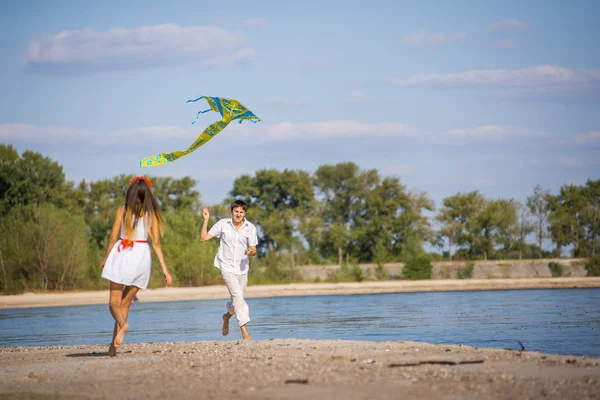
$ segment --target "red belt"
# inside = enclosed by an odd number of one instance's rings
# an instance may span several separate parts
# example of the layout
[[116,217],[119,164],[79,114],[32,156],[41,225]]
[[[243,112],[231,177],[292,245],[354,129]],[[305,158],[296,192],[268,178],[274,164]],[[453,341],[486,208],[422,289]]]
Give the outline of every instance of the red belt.
[[147,243],[147,240],[130,240],[121,238],[120,240],[121,242],[118,247],[118,252],[125,248],[133,248],[135,242],[140,243]]

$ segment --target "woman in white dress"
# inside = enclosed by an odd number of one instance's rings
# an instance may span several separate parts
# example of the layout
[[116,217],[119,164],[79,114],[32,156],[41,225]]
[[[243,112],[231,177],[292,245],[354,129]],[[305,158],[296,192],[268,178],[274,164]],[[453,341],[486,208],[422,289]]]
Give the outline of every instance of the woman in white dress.
[[102,277],[110,281],[110,290],[109,309],[115,321],[113,336],[108,355],[115,356],[116,350],[123,342],[125,334],[129,328],[127,320],[130,305],[139,289],[146,289],[149,281],[151,268],[151,253],[147,239],[150,235],[152,246],[159,260],[165,279],[165,283],[170,287],[172,280],[165,263],[160,241],[160,236],[163,232],[163,222],[158,202],[151,190],[152,184],[146,177],[137,176],[131,180],[126,196],[126,203],[117,210],[105,257],[102,263],[103,270]]

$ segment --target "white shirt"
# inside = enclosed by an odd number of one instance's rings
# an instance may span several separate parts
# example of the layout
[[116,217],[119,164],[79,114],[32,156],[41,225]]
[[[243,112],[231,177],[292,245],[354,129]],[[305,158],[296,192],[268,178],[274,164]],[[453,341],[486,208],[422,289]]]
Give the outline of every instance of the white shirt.
[[255,246],[258,244],[257,231],[255,225],[244,219],[242,226],[236,231],[231,218],[220,219],[207,233],[212,236],[221,239],[216,257],[213,265],[221,270],[225,268],[232,270],[234,274],[239,275],[247,274],[249,269],[249,258],[244,252],[251,246]]

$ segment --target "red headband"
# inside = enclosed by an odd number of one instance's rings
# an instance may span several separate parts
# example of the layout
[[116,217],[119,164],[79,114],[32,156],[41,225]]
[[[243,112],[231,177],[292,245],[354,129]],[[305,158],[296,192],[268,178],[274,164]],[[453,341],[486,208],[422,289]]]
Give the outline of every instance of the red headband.
[[129,184],[131,185],[132,184],[136,181],[138,180],[142,180],[146,182],[149,187],[152,188],[152,184],[150,180],[144,176],[137,176],[133,178],[132,178]]

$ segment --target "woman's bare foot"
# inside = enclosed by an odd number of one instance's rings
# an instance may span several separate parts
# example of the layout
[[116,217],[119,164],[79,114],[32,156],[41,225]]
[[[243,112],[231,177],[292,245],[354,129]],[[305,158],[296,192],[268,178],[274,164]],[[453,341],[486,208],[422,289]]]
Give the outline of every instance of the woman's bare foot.
[[114,344],[111,343],[108,350],[108,355],[111,357],[115,357],[116,355],[116,347],[115,349]]
[[223,336],[227,336],[229,333],[229,323],[230,315],[231,314],[227,313],[222,316],[223,321],[222,330],[222,334]]
[[122,344],[124,340],[125,334],[129,328],[129,326],[126,322],[119,330],[114,340],[114,347],[117,348]]

